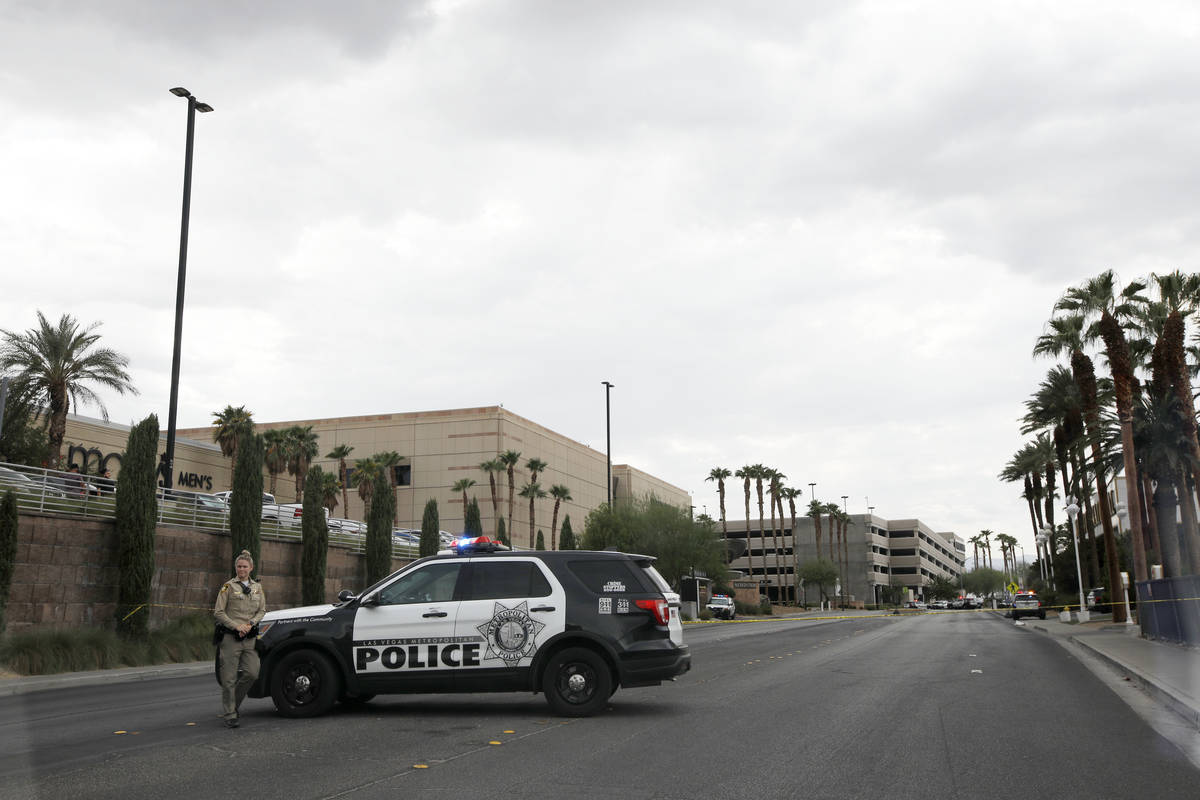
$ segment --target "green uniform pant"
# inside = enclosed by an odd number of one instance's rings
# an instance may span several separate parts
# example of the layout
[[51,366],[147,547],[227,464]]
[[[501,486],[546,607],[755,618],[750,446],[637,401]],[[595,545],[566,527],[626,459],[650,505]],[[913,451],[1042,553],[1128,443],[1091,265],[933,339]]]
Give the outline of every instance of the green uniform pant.
[[249,688],[257,678],[259,671],[259,658],[255,650],[256,637],[250,636],[240,642],[234,634],[226,634],[219,645],[220,665],[220,679],[223,714],[224,718],[235,718]]

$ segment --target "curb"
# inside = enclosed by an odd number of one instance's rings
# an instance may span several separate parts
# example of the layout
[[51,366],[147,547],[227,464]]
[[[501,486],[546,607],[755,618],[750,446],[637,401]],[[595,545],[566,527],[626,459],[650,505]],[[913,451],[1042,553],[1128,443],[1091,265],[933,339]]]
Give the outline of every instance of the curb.
[[124,683],[173,678],[190,677],[213,673],[213,661],[209,661],[108,670],[67,673],[52,675],[0,679],[0,698],[57,689],[103,685],[113,683]]
[[1070,641],[1084,648],[1119,672],[1124,673],[1130,680],[1148,693],[1155,699],[1194,727],[1200,727],[1200,708],[1193,706],[1189,700],[1176,694],[1173,690],[1161,684],[1153,677],[1139,669],[1088,643],[1085,636],[1067,635]]

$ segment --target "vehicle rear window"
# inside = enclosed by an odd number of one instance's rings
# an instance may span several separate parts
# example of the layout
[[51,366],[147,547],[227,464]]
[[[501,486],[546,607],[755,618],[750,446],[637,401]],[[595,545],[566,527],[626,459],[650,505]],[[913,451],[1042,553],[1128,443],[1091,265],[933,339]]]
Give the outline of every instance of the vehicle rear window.
[[646,583],[639,577],[638,572],[629,561],[622,559],[588,559],[568,562],[568,569],[591,591],[597,594],[638,593],[649,591]]
[[552,593],[551,586],[539,568],[533,562],[521,561],[502,561],[482,562],[476,561],[472,563],[463,600],[478,600],[532,597],[545,597]]

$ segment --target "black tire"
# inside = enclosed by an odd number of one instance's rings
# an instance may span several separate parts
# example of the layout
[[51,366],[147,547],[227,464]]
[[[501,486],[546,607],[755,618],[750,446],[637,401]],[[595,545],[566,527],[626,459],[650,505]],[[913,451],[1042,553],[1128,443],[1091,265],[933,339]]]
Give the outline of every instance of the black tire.
[[1038,615],[1039,619],[1041,620],[1045,620],[1046,616],[1045,611],[1040,611]]
[[339,699],[344,705],[353,706],[360,706],[368,703],[375,698],[376,695],[372,693],[366,693],[362,694],[343,694]]
[[585,648],[568,648],[557,653],[548,661],[542,680],[542,688],[548,703],[557,715],[572,717],[581,717],[594,715],[605,707],[609,698],[616,688],[611,671],[603,658],[593,651]]
[[340,691],[339,678],[333,665],[326,656],[312,649],[299,649],[286,654],[273,669],[270,684],[271,696],[277,711],[285,717],[300,718],[316,716],[327,712],[339,697]]

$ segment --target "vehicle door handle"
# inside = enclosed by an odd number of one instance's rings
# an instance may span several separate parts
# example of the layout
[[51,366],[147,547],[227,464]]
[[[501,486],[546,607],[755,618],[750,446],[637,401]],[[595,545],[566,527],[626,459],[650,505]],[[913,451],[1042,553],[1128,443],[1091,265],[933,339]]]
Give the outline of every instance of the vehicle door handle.
[[428,618],[435,617],[439,618],[448,616],[447,612],[437,611],[432,611],[424,614],[423,615],[424,618]]
[[551,612],[555,611],[555,606],[539,606],[531,609],[532,612]]

